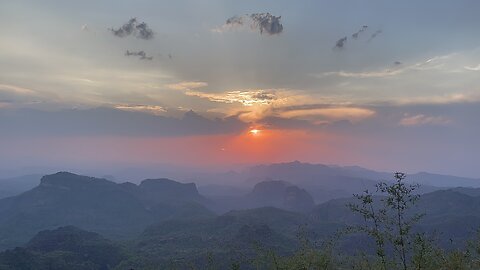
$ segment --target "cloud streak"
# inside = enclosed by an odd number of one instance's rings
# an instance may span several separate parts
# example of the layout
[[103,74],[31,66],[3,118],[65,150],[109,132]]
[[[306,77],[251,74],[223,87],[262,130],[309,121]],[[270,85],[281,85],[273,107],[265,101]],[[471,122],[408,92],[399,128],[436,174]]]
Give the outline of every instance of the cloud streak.
[[167,112],[167,111],[164,107],[156,105],[136,105],[123,104],[119,105],[115,105],[114,108],[117,109],[121,110],[130,111],[144,112],[156,115],[161,115]]
[[444,69],[445,63],[443,63],[455,54],[447,54],[449,55],[438,56],[419,62],[409,65],[404,66],[402,62],[397,61],[393,63],[393,67],[375,71],[354,72],[344,71],[334,71],[326,72],[316,77],[330,76],[334,76],[350,78],[384,78],[399,75],[408,71],[416,70],[419,71],[436,70],[440,70]]
[[353,106],[348,106],[324,104],[310,104],[312,105],[291,106],[276,108],[273,112],[275,116],[283,118],[291,119],[291,118],[307,120],[312,120],[318,122],[327,123],[320,120],[328,121],[339,120],[359,121],[373,116],[377,113],[373,109]]
[[377,30],[377,31],[373,33],[367,41],[368,42],[370,42],[383,32],[382,30]]
[[275,95],[274,91],[270,90],[237,90],[235,91],[230,91],[222,93],[207,93],[196,91],[187,91],[186,95],[192,96],[196,96],[201,98],[205,98],[209,100],[214,102],[230,104],[235,103],[239,103],[244,106],[248,107],[256,105],[268,105],[277,100],[277,96]]
[[417,114],[419,115],[410,116],[406,116],[400,120],[399,125],[409,127],[415,126],[432,125],[447,125],[451,123],[451,120],[447,118],[439,116],[427,116],[423,114]]
[[471,71],[480,71],[480,64],[476,66],[465,66],[464,69]]
[[361,28],[356,32],[351,35],[353,39],[358,39],[359,35],[368,29],[368,26],[367,25],[363,25],[362,28]]
[[131,51],[127,50],[125,53],[125,56],[138,56],[140,60],[153,60],[153,56],[147,56],[145,52],[143,50],[141,51]]
[[182,91],[188,90],[205,87],[208,86],[208,83],[199,81],[183,81],[185,82],[181,82],[167,85],[168,88],[174,90],[184,90]]

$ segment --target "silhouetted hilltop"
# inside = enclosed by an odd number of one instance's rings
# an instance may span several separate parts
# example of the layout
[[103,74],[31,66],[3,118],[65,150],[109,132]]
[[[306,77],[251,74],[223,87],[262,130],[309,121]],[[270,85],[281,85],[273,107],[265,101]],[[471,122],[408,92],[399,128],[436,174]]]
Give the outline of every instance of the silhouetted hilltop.
[[148,179],[141,182],[139,189],[141,193],[144,198],[153,202],[172,201],[191,201],[204,202],[207,200],[201,196],[198,192],[196,185],[193,183],[181,183],[168,179]]

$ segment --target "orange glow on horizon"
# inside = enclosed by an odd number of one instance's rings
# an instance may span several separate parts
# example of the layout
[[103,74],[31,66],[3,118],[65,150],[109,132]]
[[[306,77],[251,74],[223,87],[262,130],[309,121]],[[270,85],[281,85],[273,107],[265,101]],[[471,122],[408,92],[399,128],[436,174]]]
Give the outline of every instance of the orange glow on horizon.
[[[308,132],[297,130],[262,129],[258,127],[252,127],[239,134],[231,134],[165,137],[150,137],[134,138],[123,136],[109,136],[91,137],[85,136],[27,140],[17,139],[24,146],[25,152],[19,158],[23,155],[27,156],[33,148],[37,152],[47,151],[54,146],[66,151],[57,151],[55,156],[50,159],[60,163],[67,160],[77,163],[92,164],[134,164],[170,164],[199,167],[206,166],[220,166],[232,164],[248,164],[286,162],[294,160],[300,160],[310,162],[343,162],[342,150],[348,151],[348,157],[352,157],[351,148],[345,146],[346,138],[335,135],[319,132]],[[1,150],[9,148],[0,142]]]

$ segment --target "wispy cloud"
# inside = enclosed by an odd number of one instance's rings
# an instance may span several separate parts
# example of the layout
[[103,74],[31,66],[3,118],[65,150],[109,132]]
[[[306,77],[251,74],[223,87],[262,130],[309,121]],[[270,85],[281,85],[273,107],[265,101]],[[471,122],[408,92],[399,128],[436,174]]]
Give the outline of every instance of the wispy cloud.
[[323,73],[324,76],[332,76],[332,75],[341,77],[360,78],[379,78],[393,76],[404,72],[406,70],[400,69],[387,69],[383,70],[366,72],[349,72],[345,71],[329,72]]
[[115,105],[114,108],[121,110],[131,111],[135,111],[144,112],[156,115],[160,115],[166,113],[167,111],[164,107],[156,105],[134,105],[126,104],[122,104],[120,105]]
[[138,56],[140,60],[153,60],[153,56],[147,56],[145,52],[143,50],[139,51],[131,51],[127,50],[125,53],[125,56]]
[[438,56],[419,62],[409,65],[404,65],[399,61],[394,62],[392,67],[374,71],[351,72],[342,70],[340,71],[334,71],[326,72],[317,77],[331,76],[335,76],[353,78],[381,78],[394,76],[413,70],[440,70],[445,68],[445,61],[456,54],[447,54],[449,55]]
[[220,93],[207,93],[195,91],[187,91],[186,94],[190,96],[196,96],[201,98],[205,98],[211,101],[215,102],[231,104],[234,103],[239,103],[247,107],[255,105],[267,105],[271,103],[278,98],[273,90],[237,90]]
[[37,93],[36,91],[26,88],[15,86],[14,85],[0,84],[0,92],[8,92],[13,93],[19,95],[36,95]]
[[383,32],[382,30],[377,30],[377,31],[373,33],[370,37],[367,42],[370,42]]
[[375,115],[375,111],[371,109],[367,108],[348,106],[317,105],[311,105],[304,107],[296,108],[294,107],[281,109],[277,114],[278,116],[286,118],[312,119],[337,120],[344,120],[357,121],[365,119],[371,117]]
[[172,84],[168,84],[167,87],[174,90],[188,90],[200,88],[208,86],[208,83],[199,81],[183,81],[185,82],[181,82]]
[[464,69],[472,71],[480,71],[480,64],[476,66],[471,67],[473,66],[465,66]]
[[358,39],[359,35],[364,32],[368,29],[368,26],[367,25],[363,25],[359,30],[351,35],[353,39]]
[[395,104],[401,105],[422,104],[443,104],[466,103],[480,102],[480,95],[472,93],[454,93],[450,94],[433,96],[415,97],[405,98],[400,98],[395,100]]
[[400,120],[399,125],[404,126],[413,126],[432,125],[447,125],[453,122],[449,119],[441,116],[429,116],[422,114],[418,114],[416,115],[410,116],[406,116]]

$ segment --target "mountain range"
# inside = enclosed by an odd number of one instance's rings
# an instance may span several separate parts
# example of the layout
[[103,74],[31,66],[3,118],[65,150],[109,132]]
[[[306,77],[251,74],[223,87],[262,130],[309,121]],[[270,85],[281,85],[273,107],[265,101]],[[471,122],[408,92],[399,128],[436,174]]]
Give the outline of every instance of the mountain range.
[[[257,249],[274,250],[280,254],[287,254],[300,246],[299,235],[306,235],[318,241],[324,241],[349,225],[362,222],[362,218],[350,211],[346,205],[354,200],[351,193],[358,193],[367,188],[373,188],[381,176],[389,179],[390,175],[353,167],[341,167],[295,163],[258,166],[242,174],[246,179],[241,195],[230,191],[222,195],[221,189],[217,189],[209,195],[201,195],[195,183],[182,183],[164,178],[144,180],[138,184],[128,182],[118,183],[105,179],[78,175],[67,172],[61,172],[41,177],[38,185],[23,193],[0,200],[0,250],[0,269],[23,269],[11,266],[20,261],[25,262],[25,269],[63,269],[59,268],[40,268],[52,264],[85,263],[82,269],[120,269],[147,269],[153,265],[193,264],[204,265],[208,256],[219,259],[226,258],[250,258]],[[426,213],[425,217],[415,226],[415,230],[435,235],[439,232],[438,241],[442,247],[454,249],[465,245],[466,240],[474,236],[480,224],[480,188],[470,187],[443,187],[449,178],[475,187],[475,179],[439,176],[440,187],[430,186],[421,190],[421,196],[411,213]],[[369,242],[348,236],[339,243],[339,249],[350,252]],[[433,174],[415,174],[408,182],[437,183]],[[89,260],[80,259],[81,254],[89,254]],[[31,264],[37,264],[38,268],[27,268]],[[329,194],[328,198],[322,198],[320,194]],[[342,190],[335,194],[330,194],[336,190]],[[250,190],[245,188],[250,183]]]

